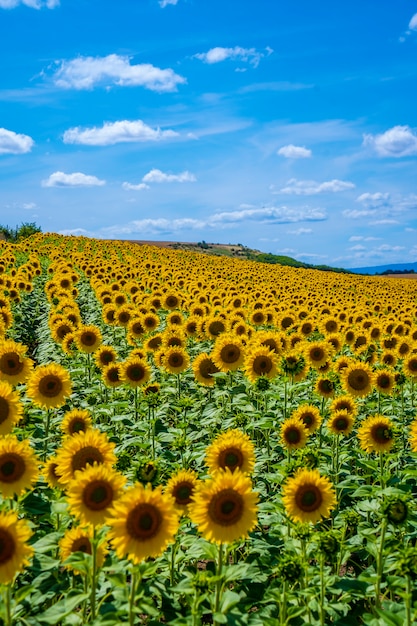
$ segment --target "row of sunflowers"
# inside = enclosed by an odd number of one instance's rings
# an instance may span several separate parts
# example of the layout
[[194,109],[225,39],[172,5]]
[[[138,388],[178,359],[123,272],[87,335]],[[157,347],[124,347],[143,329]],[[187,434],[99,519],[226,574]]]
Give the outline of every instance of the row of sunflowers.
[[38,234],[17,245],[0,242],[0,560],[1,618],[4,624],[175,624],[287,625],[412,624],[417,620],[416,474],[417,426],[414,383],[417,378],[417,293],[415,281],[304,270],[119,242]]

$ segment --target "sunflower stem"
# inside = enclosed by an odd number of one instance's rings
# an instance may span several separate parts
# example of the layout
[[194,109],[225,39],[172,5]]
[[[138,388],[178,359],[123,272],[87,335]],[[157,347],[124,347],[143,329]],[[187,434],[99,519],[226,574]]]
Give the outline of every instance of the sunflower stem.
[[135,566],[133,566],[132,569],[130,586],[129,601],[129,626],[133,626],[135,620],[134,607],[134,603],[136,595],[137,588],[140,581],[140,574]]
[[285,378],[284,385],[284,420],[286,419],[287,415],[287,381]]
[[6,585],[5,594],[5,606],[6,610],[5,615],[5,626],[11,626],[12,624],[11,598],[11,591],[12,583],[10,583]]
[[325,592],[324,569],[324,553],[320,557],[320,614],[320,626],[325,626],[325,612],[324,608],[325,600]]
[[175,559],[177,551],[177,547],[178,547],[177,541],[174,541],[171,548],[170,571],[170,583],[171,587],[173,586],[175,582],[174,577],[175,579]]
[[51,418],[51,410],[47,408],[46,412],[45,427],[44,439],[43,460],[44,462],[46,459],[48,447],[48,442],[50,426]]
[[409,575],[407,575],[406,580],[406,590],[405,599],[406,617],[406,621],[405,626],[411,626],[412,624],[411,614],[412,602],[412,598],[411,579]]
[[385,536],[387,527],[387,519],[385,516],[382,523],[379,548],[377,553],[376,574],[377,574],[375,588],[375,604],[377,608],[381,608],[380,594],[382,577],[383,563],[383,553],[385,540]]
[[[307,591],[309,586],[308,563],[307,555],[306,540],[303,536],[300,540],[301,545],[301,549],[303,562],[305,566],[304,571],[304,590]],[[305,599],[308,617],[308,623],[312,622],[311,621],[311,614],[309,605],[307,596]]]
[[139,387],[135,386],[134,391],[134,396],[135,414],[135,421],[139,420],[138,419],[138,388]]
[[280,622],[279,622],[281,626],[285,626],[287,622],[287,581],[284,581],[282,587],[282,599],[280,603],[279,611],[280,617]]
[[97,548],[98,540],[96,528],[94,525],[92,545],[92,556],[93,562],[92,566],[91,583],[90,607],[91,609],[91,621],[94,621],[96,616],[96,598],[97,576]]
[[[215,602],[214,613],[217,614],[220,608],[221,595],[223,583],[222,579],[223,561],[223,543],[220,543],[219,546],[218,551],[217,576],[215,598]],[[219,622],[214,618],[214,626],[219,626]]]
[[379,452],[380,476],[380,480],[382,489],[386,488],[385,487],[384,465],[383,453],[382,451]]

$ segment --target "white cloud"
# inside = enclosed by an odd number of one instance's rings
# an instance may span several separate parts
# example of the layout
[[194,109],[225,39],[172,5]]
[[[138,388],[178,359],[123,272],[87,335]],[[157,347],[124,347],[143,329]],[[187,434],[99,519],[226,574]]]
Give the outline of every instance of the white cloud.
[[153,169],[143,176],[142,181],[145,183],[151,182],[154,183],[166,183],[177,182],[181,183],[186,182],[194,182],[197,180],[194,174],[193,174],[188,171],[181,172],[180,174],[169,174],[165,173],[158,169]]
[[117,225],[102,229],[102,233],[106,236],[138,234],[155,234],[157,235],[175,233],[184,229],[203,229],[207,226],[204,221],[188,218],[183,218],[171,220],[164,218],[144,218],[146,219],[132,221],[125,225]]
[[288,231],[288,234],[292,234],[298,236],[302,234],[308,234],[312,232],[312,229],[310,228],[304,228],[302,227],[295,230]]
[[323,255],[315,253],[297,253],[296,255],[298,259],[305,258],[310,258],[314,260],[315,259],[327,259],[328,257],[328,255]]
[[376,209],[374,208],[371,208],[367,209],[347,209],[342,211],[343,216],[352,219],[356,219],[364,217],[368,217],[377,215],[380,212]]
[[335,179],[320,183],[308,180],[300,181],[293,178],[288,181],[285,187],[278,192],[273,193],[280,193],[300,195],[313,195],[325,192],[338,192],[354,188],[354,184],[348,181],[343,181]]
[[294,144],[290,144],[280,148],[277,152],[278,155],[282,155],[286,158],[296,159],[301,158],[308,158],[312,156],[312,151],[304,147],[298,146],[292,145]]
[[360,244],[356,244],[356,245],[350,247],[349,250],[354,251],[366,250],[366,247]]
[[261,223],[295,223],[305,221],[322,221],[327,219],[326,211],[320,209],[305,207],[298,209],[291,208],[284,206],[278,207],[246,208],[247,204],[242,210],[217,213],[211,216],[210,222],[214,224],[222,224],[233,223],[245,220],[255,220]]
[[179,0],[160,0],[159,5],[162,7],[160,8],[164,8],[168,5],[176,5],[178,1]]
[[417,134],[408,126],[402,126],[398,125],[380,134],[374,135],[368,134],[364,134],[363,145],[371,147],[380,157],[393,157],[398,158],[417,154]]
[[78,172],[70,174],[66,174],[60,171],[57,171],[50,175],[48,179],[42,181],[42,187],[69,187],[92,186],[100,186],[105,185],[105,181],[101,180],[94,176],[88,175]]
[[381,219],[369,222],[369,225],[396,225],[401,223],[397,220],[391,219],[386,218],[388,219]]
[[33,140],[30,136],[13,132],[4,128],[0,128],[0,154],[21,154],[29,152],[34,144]]
[[159,141],[180,135],[172,130],[162,130],[158,127],[154,129],[147,125],[141,120],[132,121],[124,120],[112,123],[106,121],[102,127],[95,127],[83,129],[79,127],[74,127],[64,132],[63,139],[64,143],[73,144],[79,144],[97,146],[102,146],[111,145],[119,143],[134,142]]
[[387,204],[390,197],[390,193],[375,192],[377,193],[364,193],[357,197],[356,201],[362,203],[366,206],[379,206]]
[[130,57],[114,54],[103,57],[81,57],[68,61],[62,61],[53,78],[57,86],[68,89],[91,89],[98,84],[113,84],[121,86],[141,86],[156,92],[168,92],[177,91],[177,85],[186,83],[186,79],[176,73],[171,69],[161,69],[150,64],[130,64]]
[[31,8],[38,9],[45,7],[49,9],[52,9],[56,7],[60,4],[59,0],[0,0],[0,8],[7,9],[11,9],[15,8],[21,4]]
[[395,246],[388,244],[382,244],[376,248],[376,249],[380,251],[387,252],[393,251],[394,252],[400,251],[405,249],[405,247],[403,246]]
[[144,183],[134,184],[129,183],[127,182],[123,182],[122,184],[122,188],[126,190],[138,191],[146,189],[149,189],[149,186]]
[[368,237],[362,236],[351,236],[349,239],[350,242],[359,241],[372,241],[377,240],[380,238],[369,236]]
[[[245,48],[238,46],[232,47],[234,48],[215,47],[204,53],[198,53],[194,55],[194,57],[208,64],[215,64],[229,59],[241,61],[250,63],[253,67],[257,67],[260,61],[266,54],[258,51],[254,48]],[[265,50],[268,57],[274,51],[268,47]]]
[[417,13],[415,13],[412,17],[409,23],[409,29],[412,30],[417,31]]

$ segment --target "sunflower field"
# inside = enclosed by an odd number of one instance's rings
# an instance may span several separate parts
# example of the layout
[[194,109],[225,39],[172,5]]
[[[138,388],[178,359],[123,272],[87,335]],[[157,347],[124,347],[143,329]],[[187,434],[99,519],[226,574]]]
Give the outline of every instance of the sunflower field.
[[38,233],[17,244],[0,241],[0,621],[6,626],[157,624],[181,626],[207,624],[236,626],[335,625],[400,626],[417,624],[417,391],[417,281],[321,272],[133,244]]

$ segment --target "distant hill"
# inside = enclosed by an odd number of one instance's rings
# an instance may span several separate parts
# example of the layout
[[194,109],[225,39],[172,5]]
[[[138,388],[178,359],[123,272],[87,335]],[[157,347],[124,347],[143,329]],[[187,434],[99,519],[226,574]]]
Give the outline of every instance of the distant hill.
[[367,267],[355,268],[351,268],[350,272],[354,273],[363,274],[369,274],[373,275],[377,274],[390,273],[396,274],[397,273],[406,273],[413,272],[417,273],[417,262],[412,263],[388,264],[384,265]]

